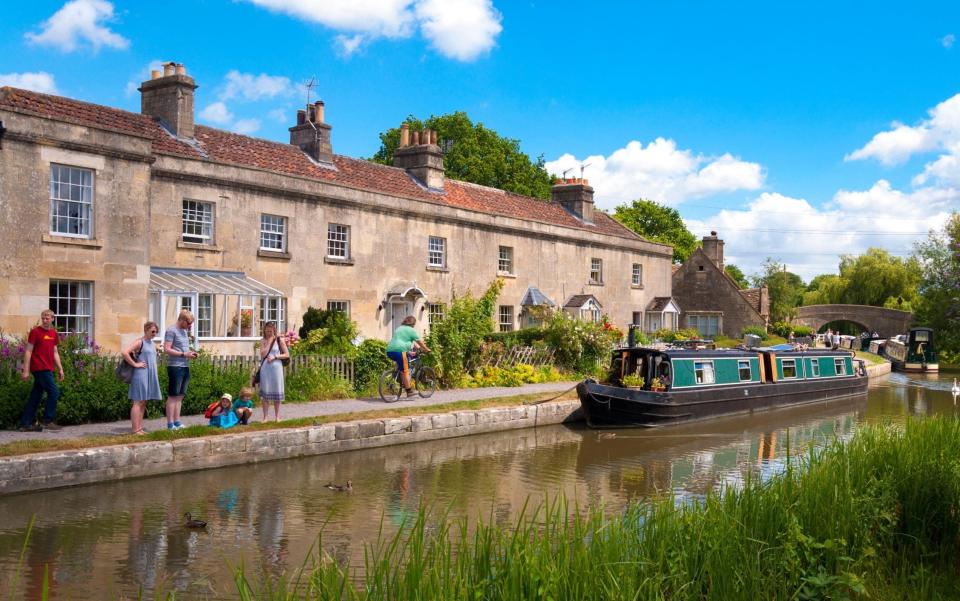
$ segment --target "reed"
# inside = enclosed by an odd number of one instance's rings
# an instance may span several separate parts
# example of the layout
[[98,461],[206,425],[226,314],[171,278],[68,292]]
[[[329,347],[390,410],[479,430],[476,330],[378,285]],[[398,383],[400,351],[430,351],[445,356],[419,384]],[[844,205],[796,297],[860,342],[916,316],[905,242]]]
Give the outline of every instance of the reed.
[[396,534],[367,545],[363,572],[355,572],[320,551],[293,578],[252,584],[244,578],[237,580],[240,597],[263,599],[423,600],[608,599],[614,600],[857,599],[948,599],[960,586],[956,565],[960,555],[960,421],[936,418],[909,422],[903,427],[875,426],[862,430],[846,445],[838,441],[809,451],[780,475],[763,481],[754,478],[688,503],[671,498],[631,504],[622,509],[571,507],[565,499],[548,499],[524,511],[507,527],[498,526],[493,515],[472,521],[422,507],[415,519]]

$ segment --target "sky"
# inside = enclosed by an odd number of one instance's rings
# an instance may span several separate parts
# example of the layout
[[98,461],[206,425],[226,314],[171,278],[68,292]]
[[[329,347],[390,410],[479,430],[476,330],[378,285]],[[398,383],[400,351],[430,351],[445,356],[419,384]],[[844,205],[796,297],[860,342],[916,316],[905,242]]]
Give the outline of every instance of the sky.
[[0,83],[139,112],[139,84],[166,60],[182,63],[197,83],[196,108],[198,123],[287,143],[297,109],[309,100],[324,99],[335,153],[363,159],[379,149],[379,133],[400,124],[409,114],[422,118],[460,110],[502,135],[519,140],[524,153],[543,158],[552,174],[584,175],[595,189],[596,206],[607,211],[642,197],[676,208],[697,237],[716,231],[725,242],[726,261],[754,275],[770,257],[807,280],[820,273],[836,273],[840,257],[878,246],[901,258],[960,207],[960,19],[960,1],[740,2],[599,2],[470,0],[171,0],[161,3],[117,0],[38,1],[6,5],[0,24]]

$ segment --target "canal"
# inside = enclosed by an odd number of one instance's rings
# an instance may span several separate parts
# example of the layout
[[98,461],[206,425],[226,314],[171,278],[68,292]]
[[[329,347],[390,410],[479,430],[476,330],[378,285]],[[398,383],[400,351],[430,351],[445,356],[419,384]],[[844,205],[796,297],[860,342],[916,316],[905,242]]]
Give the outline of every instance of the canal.
[[[362,569],[364,542],[376,540],[379,531],[391,533],[423,503],[462,516],[510,525],[526,502],[562,494],[581,505],[600,504],[615,510],[625,503],[667,491],[693,497],[725,485],[736,485],[748,474],[767,476],[782,468],[788,444],[792,453],[837,437],[849,437],[860,424],[882,420],[901,421],[909,416],[958,413],[957,402],[951,394],[952,377],[893,374],[873,381],[867,396],[659,430],[590,431],[580,426],[556,426],[330,455],[17,495],[0,498],[0,591],[9,591],[15,578],[22,598],[39,598],[46,565],[51,599],[115,599],[172,590],[188,598],[222,598],[232,596],[232,567],[243,563],[249,572],[276,576],[297,569],[318,542],[325,552]],[[204,531],[188,530],[183,524],[186,511],[210,523]],[[343,484],[350,479],[353,492],[328,490],[326,483]],[[31,519],[35,519],[22,560],[21,555]]]

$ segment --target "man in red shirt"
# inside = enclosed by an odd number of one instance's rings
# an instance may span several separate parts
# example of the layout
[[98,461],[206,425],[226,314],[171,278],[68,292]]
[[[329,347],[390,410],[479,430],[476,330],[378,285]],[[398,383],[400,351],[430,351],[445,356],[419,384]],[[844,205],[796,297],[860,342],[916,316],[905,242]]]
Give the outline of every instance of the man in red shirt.
[[[64,380],[64,373],[57,347],[60,338],[53,324],[55,316],[53,311],[48,309],[41,312],[41,325],[33,328],[29,333],[21,376],[26,381],[32,373],[34,381],[28,402],[21,419],[20,431],[60,430],[60,427],[53,422],[60,393],[53,376],[53,369],[57,369],[60,382]],[[44,392],[48,395],[41,424],[35,424],[37,410]]]

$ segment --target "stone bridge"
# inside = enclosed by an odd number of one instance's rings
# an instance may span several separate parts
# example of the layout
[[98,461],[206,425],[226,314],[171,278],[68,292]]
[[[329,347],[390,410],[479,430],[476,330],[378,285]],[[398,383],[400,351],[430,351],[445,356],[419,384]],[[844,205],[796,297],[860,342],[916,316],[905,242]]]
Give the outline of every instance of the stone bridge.
[[913,316],[911,312],[874,306],[839,304],[824,304],[799,307],[792,323],[810,327],[817,331],[828,323],[836,321],[846,321],[851,322],[870,332],[876,331],[880,336],[885,338],[898,334],[906,333],[911,326]]

